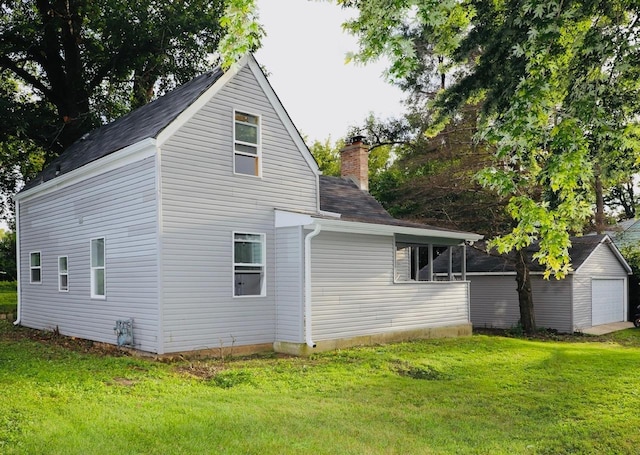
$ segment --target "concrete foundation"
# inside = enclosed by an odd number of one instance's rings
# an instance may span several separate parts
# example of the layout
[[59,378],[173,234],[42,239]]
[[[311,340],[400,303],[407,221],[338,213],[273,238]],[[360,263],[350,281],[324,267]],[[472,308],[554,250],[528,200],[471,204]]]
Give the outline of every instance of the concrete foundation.
[[472,326],[470,323],[453,326],[425,328],[406,331],[392,332],[340,339],[315,341],[317,347],[313,348],[304,343],[295,343],[278,341],[273,344],[273,351],[298,356],[307,356],[315,353],[348,348],[358,346],[365,346],[422,339],[459,337],[472,335]]

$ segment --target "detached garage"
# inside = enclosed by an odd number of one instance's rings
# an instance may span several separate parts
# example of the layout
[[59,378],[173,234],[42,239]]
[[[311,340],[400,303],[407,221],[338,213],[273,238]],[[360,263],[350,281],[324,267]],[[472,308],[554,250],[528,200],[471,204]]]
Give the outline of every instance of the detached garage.
[[[531,267],[534,309],[538,326],[557,330],[564,333],[571,333],[599,325],[627,320],[628,279],[631,269],[613,243],[607,235],[590,235],[572,238],[571,255],[573,271],[563,280],[550,279],[545,281],[542,276],[543,268],[535,261]],[[514,266],[504,258],[491,256],[470,247],[467,256],[467,278],[470,282],[470,318],[474,327],[509,328],[516,326],[520,318]],[[535,251],[536,247],[532,246],[528,252],[530,257]]]

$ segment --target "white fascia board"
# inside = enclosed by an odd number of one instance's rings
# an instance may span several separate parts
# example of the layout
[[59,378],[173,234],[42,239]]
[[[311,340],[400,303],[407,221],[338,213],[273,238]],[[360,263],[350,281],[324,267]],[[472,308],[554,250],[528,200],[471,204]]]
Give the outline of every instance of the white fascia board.
[[146,138],[134,144],[95,160],[67,173],[62,174],[39,185],[19,193],[15,197],[15,201],[26,201],[34,197],[38,197],[83,181],[121,167],[144,159],[155,155],[157,150],[155,140],[151,138]]
[[302,226],[308,229],[312,229],[316,226],[320,225],[324,231],[390,236],[397,234],[405,234],[426,237],[440,238],[452,240],[467,241],[473,241],[481,239],[482,235],[460,232],[453,232],[419,228],[390,225],[348,221],[344,221],[337,218],[333,219],[317,218],[310,214],[308,214],[275,209],[275,228],[279,227]]
[[249,54],[248,65],[254,74],[257,80],[289,134],[291,138],[297,146],[311,169],[317,175],[321,175],[318,165],[284,107],[269,82],[253,55]]
[[282,227],[303,226],[313,223],[313,220],[311,216],[307,214],[298,213],[285,211],[275,209],[275,227],[278,228]]
[[463,241],[474,241],[482,239],[483,235],[461,232],[444,231],[432,229],[369,223],[328,219],[323,219],[315,218],[312,224],[320,224],[323,231],[329,231],[349,233],[356,233],[387,236],[393,236],[396,234],[404,234],[417,236],[438,238]]

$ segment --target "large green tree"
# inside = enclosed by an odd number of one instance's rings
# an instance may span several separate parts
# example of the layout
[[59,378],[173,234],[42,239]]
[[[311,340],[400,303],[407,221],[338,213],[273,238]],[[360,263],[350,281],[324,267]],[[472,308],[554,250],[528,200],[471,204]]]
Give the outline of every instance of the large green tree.
[[29,178],[51,159],[89,130],[151,100],[155,95],[186,81],[211,66],[211,58],[223,34],[220,22],[225,6],[225,0],[154,1],[106,0],[99,2],[83,0],[9,0],[0,2],[0,184],[3,195],[12,195],[22,177]]
[[440,57],[437,71],[422,75],[421,81],[437,79],[445,71],[460,71],[454,82],[440,93],[432,106],[438,113],[435,124],[442,126],[469,103],[482,102],[480,138],[495,148],[493,163],[479,174],[482,183],[508,199],[507,211],[514,221],[514,228],[507,234],[495,238],[492,244],[503,252],[515,250],[518,258],[518,287],[525,330],[535,329],[524,249],[536,239],[541,247],[535,258],[547,268],[547,276],[563,277],[570,270],[569,235],[579,231],[592,212],[594,188],[598,191],[612,164],[637,153],[638,146],[634,131],[638,112],[639,28],[637,23],[640,4],[631,1],[491,0],[396,1],[392,0],[338,0],[342,6],[357,8],[359,15],[346,25],[360,39],[360,49],[352,58],[366,62],[384,55],[391,59],[390,73],[396,80],[411,84],[417,75],[433,66],[425,64],[425,58]]

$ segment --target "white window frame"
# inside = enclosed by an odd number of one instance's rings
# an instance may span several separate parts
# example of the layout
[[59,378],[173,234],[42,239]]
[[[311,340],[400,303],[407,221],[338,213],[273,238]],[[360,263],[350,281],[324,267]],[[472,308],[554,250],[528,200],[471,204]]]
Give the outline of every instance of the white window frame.
[[[58,256],[58,288],[59,292],[69,292],[69,263],[68,256],[64,255],[62,256]],[[65,258],[66,266],[66,270],[63,271],[61,268],[61,259]],[[66,287],[63,287],[62,282],[62,278],[64,275],[66,278]]]
[[[464,258],[461,265],[463,269],[459,272],[454,273],[451,268],[452,258],[452,248],[457,247],[463,247],[458,245],[445,245],[429,243],[412,244],[403,242],[394,241],[394,283],[423,283],[446,282],[457,281],[456,274],[461,277],[466,277],[466,264]],[[443,248],[448,249],[448,255],[449,269],[446,275],[442,273],[436,274],[433,269],[433,264],[434,260],[437,256],[435,249]],[[398,257],[399,245],[404,250],[408,252],[407,259],[403,264],[402,273],[398,267]],[[421,255],[418,249],[422,249],[424,254],[426,253],[427,264],[422,279],[420,279],[420,259]],[[466,255],[464,248],[462,253]]]
[[[42,284],[42,256],[41,251],[34,251],[29,253],[30,276],[30,284]],[[33,266],[32,263],[32,256],[34,255],[37,254],[39,258],[39,265],[37,266]],[[35,270],[39,270],[40,276],[40,280],[38,281],[34,281],[33,278],[33,271]]]
[[[241,110],[234,109],[233,114],[233,170],[234,174],[238,175],[261,178],[262,174],[262,154],[261,139],[262,133],[261,120],[261,116],[257,114],[248,112]],[[256,168],[256,174],[248,174],[236,171],[236,156],[245,156],[255,158],[257,159]],[[256,143],[247,142],[241,141],[236,139],[236,126],[238,123],[256,128]],[[257,118],[257,125],[250,123],[240,121],[236,119],[236,114],[241,114],[251,116]],[[247,153],[237,149],[237,145],[243,146],[256,147],[256,154]]]
[[[261,233],[242,231],[234,231],[232,235],[232,294],[234,298],[245,298],[266,297],[266,279],[267,275],[266,264],[266,233]],[[260,294],[242,295],[236,295],[236,267],[239,266],[262,267],[262,277],[261,290]],[[235,253],[236,235],[254,235],[260,237],[261,249],[261,255],[262,263],[238,263],[235,259]]]
[[[90,239],[90,288],[91,298],[94,299],[105,300],[106,298],[107,281],[106,278],[106,237],[97,237]],[[103,262],[102,266],[93,266],[93,242],[98,240],[103,240]],[[103,270],[103,286],[104,294],[101,295],[96,293],[96,271]]]

